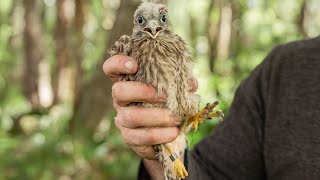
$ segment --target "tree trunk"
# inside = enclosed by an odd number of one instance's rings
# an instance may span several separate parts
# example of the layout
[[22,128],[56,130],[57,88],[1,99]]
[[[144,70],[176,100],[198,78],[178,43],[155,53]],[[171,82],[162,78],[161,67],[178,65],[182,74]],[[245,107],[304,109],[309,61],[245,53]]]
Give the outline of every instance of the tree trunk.
[[54,98],[53,100],[53,104],[56,104],[60,102],[63,98],[67,96],[66,90],[68,90],[68,83],[70,83],[68,80],[70,74],[68,74],[68,61],[69,57],[68,50],[67,29],[68,21],[66,15],[65,9],[66,4],[66,0],[57,0],[57,19],[55,33],[56,58],[56,62],[55,75],[53,78],[53,94]]
[[242,18],[244,10],[241,9],[241,5],[237,2],[232,2],[232,23],[233,25],[231,39],[230,44],[231,42],[230,50],[231,54],[230,55],[231,59],[233,59],[234,63],[233,69],[233,73],[234,79],[239,79],[243,74],[243,70],[241,70],[240,62],[238,60],[240,52],[241,52],[246,48],[244,42],[246,41],[245,40],[241,32],[241,28],[242,29],[240,21]]
[[210,70],[213,74],[214,70],[214,67],[215,61],[217,54],[217,43],[218,31],[219,27],[218,23],[212,21],[211,18],[211,14],[213,10],[215,2],[215,0],[211,0],[210,3],[207,16],[207,30],[208,44],[209,48],[208,51],[208,55]]
[[306,22],[305,22],[307,17],[308,7],[307,0],[303,0],[300,10],[300,13],[298,15],[296,24],[297,26],[298,32],[302,34],[304,38],[308,37],[308,35],[306,27]]
[[79,95],[83,77],[83,70],[82,66],[83,56],[83,44],[84,40],[83,29],[85,22],[85,12],[86,2],[88,1],[82,0],[76,0],[75,3],[75,15],[73,27],[73,32],[75,32],[75,38],[73,42],[73,67],[75,72],[73,77],[74,81],[73,87],[74,97],[73,96],[74,105],[78,103],[79,99]]
[[232,19],[232,10],[231,3],[229,2],[227,2],[222,5],[221,9],[219,31],[219,36],[217,44],[217,55],[218,57],[223,59],[228,58],[229,54],[230,43],[231,39]]
[[[103,117],[109,112],[113,110],[112,102],[111,89],[112,83],[105,75],[102,70],[102,64],[109,56],[106,52],[94,75],[92,79],[88,83],[84,84],[79,93],[79,99],[77,103],[74,108],[74,114],[71,120],[70,125],[70,130],[72,134],[76,137],[83,139],[91,138],[97,126],[100,122]],[[133,22],[132,17],[136,8],[139,5],[140,1],[130,1],[122,0],[118,11],[114,26],[110,33],[108,40],[106,51],[115,41],[119,39],[120,36],[126,34],[130,36],[132,32]]]
[[39,86],[38,88],[39,71],[38,67],[39,63],[43,58],[42,33],[42,29],[40,21],[40,13],[39,8],[36,1],[32,0],[24,0],[23,3],[25,10],[25,14],[24,19],[25,17],[24,40],[24,49],[25,53],[23,74],[22,79],[22,85],[23,93],[31,104],[33,108],[40,107],[39,92],[38,93]]

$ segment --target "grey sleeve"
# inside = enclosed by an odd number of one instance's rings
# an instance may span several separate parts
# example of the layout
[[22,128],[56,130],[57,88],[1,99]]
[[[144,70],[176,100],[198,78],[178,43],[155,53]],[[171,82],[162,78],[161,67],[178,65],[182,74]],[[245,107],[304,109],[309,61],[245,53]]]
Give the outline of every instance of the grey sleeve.
[[279,48],[275,48],[266,58],[262,63],[253,70],[248,78],[240,85],[235,94],[233,102],[230,109],[229,114],[221,124],[217,126],[213,133],[198,143],[192,151],[188,152],[187,163],[189,175],[187,180],[193,180],[197,179],[206,180],[222,180],[226,179],[245,180],[261,180],[266,179],[263,154],[264,144],[264,123],[266,114],[265,109],[270,76],[269,73],[272,62],[277,56]]
[[[269,59],[273,58],[275,51],[272,51],[269,55],[250,75],[239,87],[236,92],[230,110],[229,114],[221,124],[215,129],[213,133],[197,144],[193,150],[186,153],[185,164],[189,175],[185,180],[222,180],[226,179],[245,180],[261,180],[266,179],[265,175],[263,153],[264,136],[265,102],[265,97],[268,86],[268,69]],[[148,175],[142,166],[139,172],[139,179],[148,179]],[[205,126],[205,121],[202,125]]]

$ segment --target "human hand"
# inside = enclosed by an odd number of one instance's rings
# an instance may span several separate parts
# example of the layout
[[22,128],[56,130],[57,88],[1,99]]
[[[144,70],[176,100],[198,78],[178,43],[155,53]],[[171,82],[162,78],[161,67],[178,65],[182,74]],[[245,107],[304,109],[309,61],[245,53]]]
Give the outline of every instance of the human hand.
[[[130,81],[120,82],[119,79],[124,74],[135,74],[138,69],[138,63],[131,57],[119,55],[115,55],[104,62],[103,69],[105,73],[114,83],[112,89],[112,94],[114,107],[117,111],[117,115],[115,119],[116,126],[120,131],[125,142],[127,144],[140,156],[145,159],[145,163],[156,159],[155,156],[155,151],[152,145],[167,143],[174,141],[180,132],[178,126],[180,123],[180,119],[171,115],[167,109],[161,108],[149,108],[133,106],[127,106],[132,102],[166,103],[166,94],[158,94],[157,90],[152,86],[139,82]],[[194,78],[190,81],[190,87],[192,93],[197,89],[197,82]]]

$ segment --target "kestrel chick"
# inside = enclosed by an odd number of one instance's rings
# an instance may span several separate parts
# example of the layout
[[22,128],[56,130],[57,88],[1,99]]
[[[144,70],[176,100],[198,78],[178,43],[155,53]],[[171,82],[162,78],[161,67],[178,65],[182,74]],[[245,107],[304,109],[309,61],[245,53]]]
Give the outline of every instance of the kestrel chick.
[[157,107],[166,108],[170,110],[173,116],[177,116],[181,118],[180,133],[176,140],[170,143],[155,145],[157,152],[157,157],[164,167],[164,175],[166,179],[175,180],[184,179],[188,174],[182,161],[187,147],[186,134],[192,127],[197,128],[197,124],[207,118],[214,117],[222,115],[220,111],[211,114],[212,109],[218,104],[216,103],[208,106],[203,110],[198,113],[198,104],[199,100],[198,96],[190,92],[189,82],[192,77],[193,58],[187,49],[184,40],[173,32],[168,15],[167,9],[164,5],[151,2],[143,2],[137,9],[134,14],[134,27],[131,37],[123,35],[108,52],[112,55],[121,54],[133,57],[139,63],[139,71],[134,75],[124,75],[121,80],[126,81],[137,81],[152,85],[157,89],[159,93],[165,93],[167,96],[167,104],[136,103],[131,105],[140,105],[146,107]]

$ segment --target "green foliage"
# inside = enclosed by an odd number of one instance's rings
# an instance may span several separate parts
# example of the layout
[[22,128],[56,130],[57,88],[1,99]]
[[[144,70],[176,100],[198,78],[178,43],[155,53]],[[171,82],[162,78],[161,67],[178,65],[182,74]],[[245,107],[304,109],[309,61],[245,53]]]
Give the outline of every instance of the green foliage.
[[[22,1],[8,1],[2,0],[0,4],[0,145],[0,179],[41,179],[45,180],[58,179],[135,179],[140,158],[132,152],[128,146],[124,144],[120,134],[113,122],[114,112],[106,115],[99,125],[93,137],[89,137],[90,141],[84,141],[72,138],[69,131],[70,121],[74,110],[71,101],[59,104],[38,113],[28,114],[32,109],[30,104],[23,94],[21,88],[21,75],[24,67],[23,58],[23,28],[24,24],[23,9]],[[233,7],[238,7],[238,12],[232,22],[232,28],[231,43],[229,47],[229,56],[225,57],[208,58],[209,45],[207,21],[218,26],[220,21],[223,4],[215,4],[209,13],[210,0],[169,0],[169,15],[175,31],[187,41],[191,52],[194,52],[195,64],[195,75],[199,82],[199,88],[197,93],[201,95],[202,99],[200,107],[204,107],[206,103],[218,100],[222,103],[217,107],[224,111],[227,116],[236,88],[263,59],[272,48],[279,44],[303,38],[304,36],[298,27],[298,19],[303,0],[293,1],[288,0],[282,1],[252,0],[230,1]],[[110,0],[99,1],[95,0],[88,3],[86,21],[85,25],[82,31],[84,35],[82,67],[84,71],[84,81],[90,81],[93,74],[101,69],[101,60],[107,48],[106,41],[113,34],[109,33],[115,19],[120,0]],[[45,58],[52,70],[56,64],[54,31],[56,27],[56,6],[55,1],[45,0],[43,6],[42,21]],[[306,36],[313,37],[320,34],[320,15],[317,9],[320,5],[318,0],[307,0],[309,9],[306,17],[309,18],[304,25]],[[219,123],[220,119],[213,119],[200,125],[198,131],[189,133],[188,139],[191,147],[212,132]],[[12,131],[18,123],[23,128],[17,134]],[[209,61],[214,61],[214,72],[210,72]],[[73,30],[67,34],[75,39]],[[23,115],[18,122],[16,118]],[[195,32],[195,36],[190,35]],[[92,104],[93,109],[96,104]],[[92,110],[88,109],[88,114]]]

